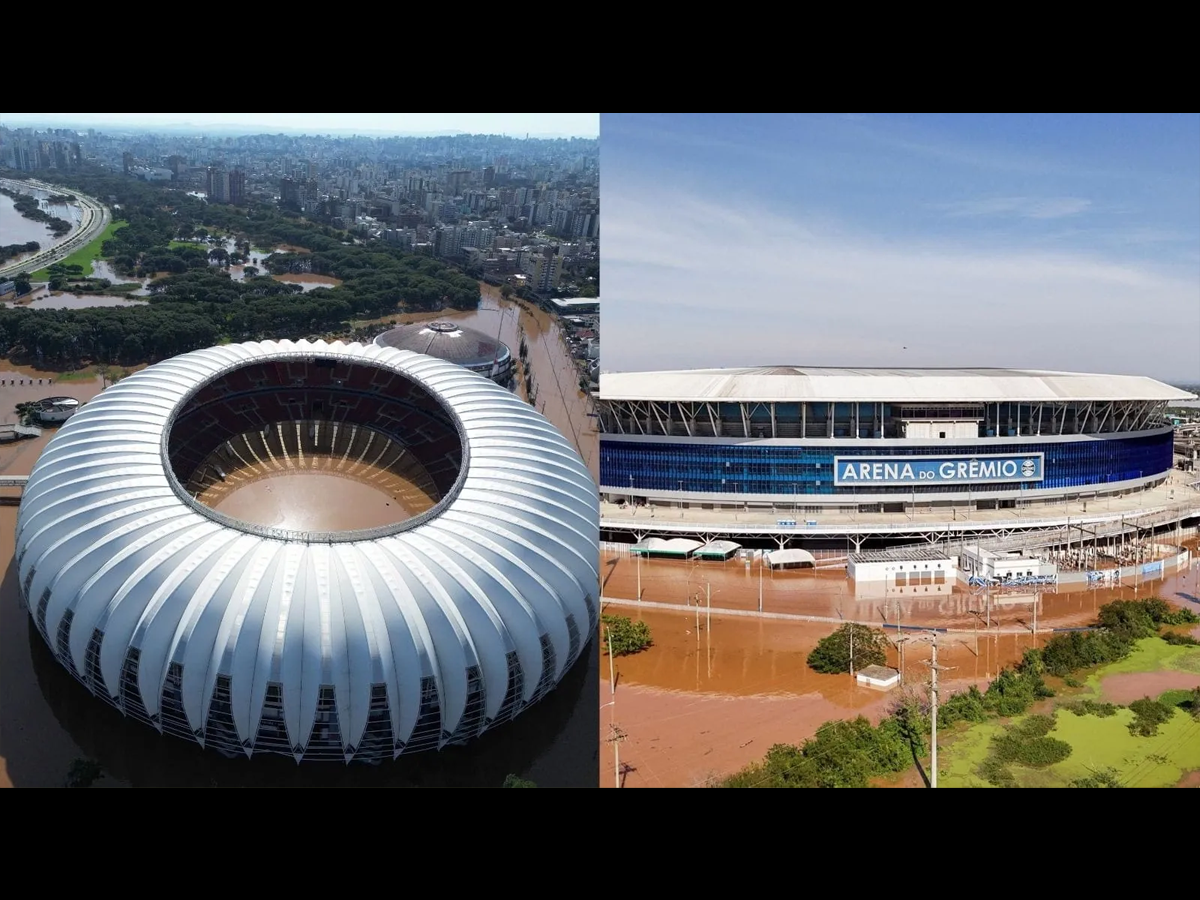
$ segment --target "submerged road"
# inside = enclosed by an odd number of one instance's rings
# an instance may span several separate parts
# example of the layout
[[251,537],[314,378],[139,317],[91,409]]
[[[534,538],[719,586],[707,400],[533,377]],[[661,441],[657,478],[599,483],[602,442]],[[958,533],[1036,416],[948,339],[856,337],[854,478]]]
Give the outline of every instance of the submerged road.
[[[80,221],[78,227],[62,242],[54,247],[39,251],[34,256],[0,266],[0,279],[8,278],[18,273],[25,272],[29,274],[58,262],[85,246],[102,233],[112,219],[109,212],[99,200],[72,191],[80,210]],[[38,190],[54,193],[62,193],[68,189],[36,181],[16,181],[8,179],[0,179],[0,186],[26,194]]]

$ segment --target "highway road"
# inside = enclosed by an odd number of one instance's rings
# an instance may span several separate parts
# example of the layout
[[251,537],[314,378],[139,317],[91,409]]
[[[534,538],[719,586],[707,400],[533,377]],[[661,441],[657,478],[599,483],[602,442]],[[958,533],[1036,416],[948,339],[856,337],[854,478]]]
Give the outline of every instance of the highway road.
[[20,272],[32,273],[60,261],[96,238],[110,223],[111,217],[107,208],[97,200],[59,186],[35,181],[16,181],[8,179],[0,179],[0,186],[25,193],[35,189],[57,194],[72,193],[76,197],[80,212],[80,223],[63,242],[51,248],[42,250],[33,256],[19,261],[0,265],[0,279],[10,278]]

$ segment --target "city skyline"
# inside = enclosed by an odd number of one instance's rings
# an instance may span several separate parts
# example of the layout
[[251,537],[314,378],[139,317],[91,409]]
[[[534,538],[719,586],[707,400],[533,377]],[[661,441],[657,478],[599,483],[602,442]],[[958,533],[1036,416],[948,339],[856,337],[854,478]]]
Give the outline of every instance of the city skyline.
[[984,366],[1138,373],[1175,381],[1200,380],[1200,116],[935,116],[694,114],[602,114],[607,236],[603,262],[607,283],[605,371],[770,365],[927,367]]
[[530,137],[572,137],[597,138],[599,130],[599,113],[541,113],[531,114],[349,113],[7,113],[0,120],[0,124],[12,127],[32,125],[60,128],[76,126],[177,130],[184,129],[247,133],[262,130],[313,133],[438,136],[457,134],[491,134],[522,135],[528,133]]

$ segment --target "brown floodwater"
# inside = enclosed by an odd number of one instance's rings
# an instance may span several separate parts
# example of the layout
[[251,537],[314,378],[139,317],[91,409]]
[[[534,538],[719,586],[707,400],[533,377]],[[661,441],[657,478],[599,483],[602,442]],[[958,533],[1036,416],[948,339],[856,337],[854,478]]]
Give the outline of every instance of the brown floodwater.
[[198,499],[222,514],[256,525],[295,531],[344,531],[376,528],[401,522],[425,510],[407,508],[399,493],[394,494],[378,485],[358,478],[320,471],[288,472],[263,475],[236,487],[211,504],[201,495]]
[[1114,599],[1155,595],[1164,582],[1129,583],[1119,587],[1096,588],[1083,585],[1063,585],[1054,590],[1022,589],[1019,593],[971,588],[960,585],[930,586],[912,594],[858,595],[844,568],[773,571],[770,567],[748,566],[741,561],[705,562],[641,558],[605,549],[600,563],[605,598],[636,600],[640,583],[642,600],[686,606],[692,603],[727,609],[758,610],[760,601],[763,612],[880,623],[964,629],[987,625],[1004,630],[1029,630],[1036,605],[1039,629],[1089,624],[1100,606]]
[[[742,565],[713,563],[692,566],[665,560],[642,561],[644,598],[670,603],[673,596],[699,596],[701,602],[675,611],[610,605],[605,612],[647,622],[654,644],[644,652],[612,661],[613,691],[608,658],[597,648],[600,661],[601,746],[599,776],[602,787],[616,782],[614,744],[607,740],[614,724],[626,735],[619,748],[622,786],[697,786],[761,759],[773,743],[801,743],[827,720],[865,715],[874,722],[887,713],[899,694],[858,685],[849,675],[824,676],[808,668],[806,658],[818,641],[837,627],[837,611],[858,609],[843,572],[799,571],[776,573],[776,582],[763,581],[766,610],[833,617],[833,621],[815,622],[707,614],[706,595],[710,583],[714,605],[748,610],[757,606],[757,569],[748,577]],[[1045,629],[1091,623],[1099,606],[1116,599],[1157,596],[1200,613],[1200,567],[1145,585],[1042,595],[1037,634],[1031,632],[1030,606],[992,606],[994,628],[990,633],[969,614],[964,618],[953,606],[938,614],[945,599],[915,601],[904,607],[903,624],[960,628],[937,638],[943,697],[974,684],[982,687],[1002,668],[1018,662],[1026,650],[1042,645],[1050,636]],[[925,690],[933,648],[928,634],[890,629],[880,614],[879,621],[889,639],[886,664],[902,671],[908,689]],[[623,577],[628,558],[605,554],[601,576],[610,575],[604,596],[636,596],[636,584]],[[628,593],[614,593],[613,568],[623,571],[614,584],[630,586]],[[974,605],[968,591],[961,601]],[[877,613],[889,611],[867,603]]]
[[140,299],[129,299],[119,296],[93,295],[92,294],[78,295],[66,292],[39,292],[33,295],[33,300],[24,300],[20,305],[35,309],[83,309],[92,308],[145,305],[147,301]]
[[340,285],[342,281],[331,276],[308,274],[288,274],[271,276],[277,281],[299,285],[305,293],[321,287],[332,287]]

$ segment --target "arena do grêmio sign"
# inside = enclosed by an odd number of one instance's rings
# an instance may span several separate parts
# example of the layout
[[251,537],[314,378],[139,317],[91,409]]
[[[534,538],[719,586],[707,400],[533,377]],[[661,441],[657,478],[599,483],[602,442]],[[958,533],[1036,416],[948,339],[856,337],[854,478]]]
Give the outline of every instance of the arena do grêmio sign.
[[840,487],[863,485],[877,486],[952,485],[979,483],[1041,482],[1044,478],[1044,453],[1019,455],[989,455],[945,457],[920,456],[902,457],[836,457],[834,461],[835,476],[834,485]]

